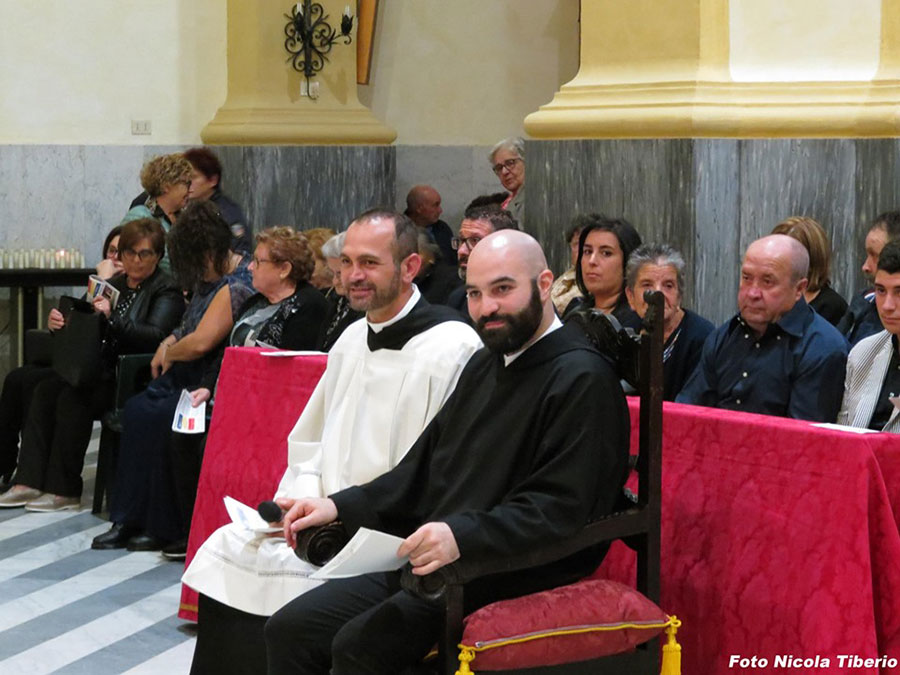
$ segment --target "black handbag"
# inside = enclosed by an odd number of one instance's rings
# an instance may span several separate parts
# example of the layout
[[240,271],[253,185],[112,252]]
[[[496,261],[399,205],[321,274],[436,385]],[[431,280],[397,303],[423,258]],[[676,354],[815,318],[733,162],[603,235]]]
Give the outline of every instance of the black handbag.
[[52,358],[52,367],[64,380],[74,387],[82,387],[94,384],[99,380],[102,373],[102,346],[106,325],[106,319],[102,314],[95,312],[93,306],[84,300],[62,296],[59,308],[65,319],[65,327],[53,333]]

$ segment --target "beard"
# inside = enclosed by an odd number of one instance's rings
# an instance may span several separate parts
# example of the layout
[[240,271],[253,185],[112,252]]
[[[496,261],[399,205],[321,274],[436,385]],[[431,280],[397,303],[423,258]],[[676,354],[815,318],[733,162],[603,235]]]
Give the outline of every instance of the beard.
[[[515,352],[522,348],[535,334],[543,317],[543,308],[536,280],[531,281],[532,288],[531,297],[527,306],[515,314],[501,314],[495,313],[488,316],[483,316],[475,323],[475,329],[485,346],[494,353],[507,354]],[[505,325],[501,328],[487,329],[485,324],[495,321],[503,321]]]
[[[366,312],[380,309],[392,303],[398,296],[400,292],[400,273],[397,269],[388,286],[380,288],[371,282],[361,281],[351,283],[345,290],[352,310]],[[375,291],[365,299],[352,297],[352,289],[361,289]]]

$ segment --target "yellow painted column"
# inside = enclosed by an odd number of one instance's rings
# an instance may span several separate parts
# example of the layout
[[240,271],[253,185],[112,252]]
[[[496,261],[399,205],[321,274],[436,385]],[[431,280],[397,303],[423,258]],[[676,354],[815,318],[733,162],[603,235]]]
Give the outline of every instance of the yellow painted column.
[[[225,103],[200,134],[205,144],[386,144],[396,139],[396,133],[376,119],[372,112],[358,101],[356,85],[356,20],[352,32],[353,43],[346,46],[341,38],[332,48],[323,67],[310,82],[318,84],[318,98],[312,99],[300,93],[306,79],[288,61],[289,54],[285,48],[285,28],[294,3],[287,0],[228,0],[228,91]],[[329,24],[340,32],[341,15],[349,0],[316,0],[322,6]],[[354,10],[357,3],[349,2]]]
[[875,137],[900,135],[900,3],[895,0],[791,0],[641,0],[581,0],[581,65],[576,77],[562,87],[551,102],[525,118],[525,129],[535,138],[752,137]]

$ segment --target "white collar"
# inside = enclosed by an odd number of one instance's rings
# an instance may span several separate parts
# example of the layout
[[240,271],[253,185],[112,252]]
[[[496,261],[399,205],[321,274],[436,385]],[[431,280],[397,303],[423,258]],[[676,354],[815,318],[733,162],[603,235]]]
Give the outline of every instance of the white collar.
[[562,327],[562,323],[558,317],[555,316],[549,327],[539,336],[531,340],[519,350],[510,354],[505,354],[504,357],[505,366],[507,367],[527,350],[539,341],[554,331]]
[[410,313],[421,297],[421,294],[415,284],[411,284],[412,294],[410,298],[401,310],[396,315],[389,319],[379,323],[375,323],[366,319],[369,327],[376,333],[406,317]]

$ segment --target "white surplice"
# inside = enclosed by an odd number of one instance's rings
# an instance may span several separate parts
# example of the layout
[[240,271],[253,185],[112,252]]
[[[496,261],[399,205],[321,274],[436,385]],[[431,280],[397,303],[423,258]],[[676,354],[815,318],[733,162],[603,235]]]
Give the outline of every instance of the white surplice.
[[[461,321],[447,321],[413,336],[401,350],[380,349],[373,352],[367,348],[367,320],[359,320],[348,327],[329,353],[326,370],[288,438],[288,467],[279,485],[277,497],[325,496],[352,485],[365,483],[395,466],[439,409],[453,389],[465,362],[482,345],[474,331]],[[317,569],[299,560],[281,537],[265,537],[231,524],[220,528],[201,546],[182,579],[190,587],[222,603],[253,614],[270,615],[295,597],[320,583],[307,577]],[[419,296],[415,293],[401,315],[407,314]]]

